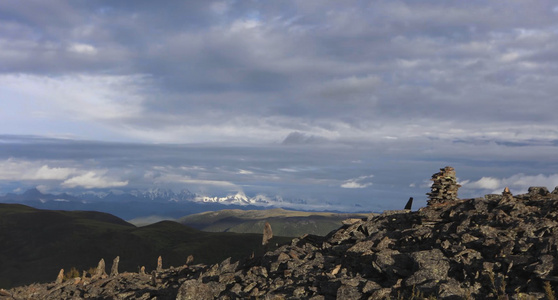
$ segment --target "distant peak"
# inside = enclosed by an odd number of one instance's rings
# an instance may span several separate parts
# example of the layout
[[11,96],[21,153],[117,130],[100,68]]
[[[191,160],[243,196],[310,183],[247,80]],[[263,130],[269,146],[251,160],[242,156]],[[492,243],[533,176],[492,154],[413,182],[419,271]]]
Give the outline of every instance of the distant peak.
[[31,188],[23,193],[24,196],[40,196],[44,195],[44,194],[40,192],[37,188]]

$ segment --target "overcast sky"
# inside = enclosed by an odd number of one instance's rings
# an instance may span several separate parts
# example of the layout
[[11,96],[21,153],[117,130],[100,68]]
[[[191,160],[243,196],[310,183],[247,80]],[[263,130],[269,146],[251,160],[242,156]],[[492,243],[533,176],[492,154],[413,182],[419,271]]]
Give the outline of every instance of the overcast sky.
[[479,196],[508,187],[518,193],[533,185],[546,185],[551,191],[558,183],[558,100],[558,3],[550,0],[526,1],[86,1],[1,0],[0,11],[0,192],[10,192],[21,187],[38,186],[49,191],[141,188],[156,185],[212,194],[239,191],[304,197],[316,203],[338,203],[384,209],[400,208],[411,195],[424,200],[430,176],[446,164],[454,166],[463,185],[460,196]]

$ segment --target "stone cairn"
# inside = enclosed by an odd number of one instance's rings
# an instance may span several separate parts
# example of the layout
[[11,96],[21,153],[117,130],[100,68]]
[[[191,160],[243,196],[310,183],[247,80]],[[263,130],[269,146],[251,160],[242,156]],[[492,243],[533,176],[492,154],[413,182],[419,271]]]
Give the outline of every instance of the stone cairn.
[[454,168],[446,165],[446,167],[439,170],[441,171],[432,175],[432,179],[433,183],[431,187],[431,192],[427,193],[429,200],[427,201],[428,205],[440,204],[457,199],[457,192],[461,185],[457,184],[456,174]]
[[262,244],[263,246],[267,246],[269,242],[273,236],[271,225],[267,222],[265,222],[263,233]]

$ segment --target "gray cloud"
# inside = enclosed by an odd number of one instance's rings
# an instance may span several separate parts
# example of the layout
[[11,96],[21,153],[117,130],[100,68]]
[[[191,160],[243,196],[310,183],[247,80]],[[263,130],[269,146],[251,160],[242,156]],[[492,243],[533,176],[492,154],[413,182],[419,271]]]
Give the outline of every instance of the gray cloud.
[[[238,186],[272,190],[274,180],[297,191],[304,191],[300,183],[320,185],[312,194],[362,197],[371,190],[388,190],[379,172],[345,163],[360,160],[375,166],[378,161],[395,162],[403,160],[438,169],[438,163],[459,161],[472,182],[482,178],[468,171],[467,161],[482,169],[484,156],[505,164],[550,161],[558,139],[555,120],[558,68],[555,51],[558,45],[556,5],[550,1],[527,2],[445,1],[286,1],[276,2],[240,1],[84,1],[26,1],[5,0],[0,2],[0,93],[4,100],[0,116],[3,121],[2,133],[70,138],[71,148],[61,149],[65,141],[41,142],[41,151],[9,142],[0,145],[5,160],[15,157],[26,163],[40,156],[32,168],[76,168],[76,176],[107,169],[106,177],[131,186],[149,182],[144,175],[190,180],[223,181]],[[375,174],[373,186],[336,192],[347,180]],[[512,174],[494,173],[483,175],[501,179],[524,172],[515,167]],[[263,153],[276,157],[293,154],[294,162],[269,160]],[[179,160],[184,167],[201,166],[194,174],[173,167]],[[111,159],[126,172],[106,167]],[[420,180],[411,178],[404,185],[420,186]],[[307,147],[319,148],[316,160],[307,158],[314,155]],[[235,159],[258,159],[248,166]],[[345,159],[341,167],[334,163],[338,154]],[[369,162],[364,149],[378,158]],[[240,175],[244,183],[235,182],[232,174]],[[331,167],[336,176],[330,175],[322,165]],[[82,142],[78,140],[100,140],[108,143]],[[198,143],[216,143],[207,149]],[[222,153],[234,153],[225,161]],[[187,160],[176,153],[192,156]]]
[[214,196],[222,196],[243,192],[250,196],[261,194],[289,198],[304,199],[314,206],[326,203],[350,210],[368,210],[397,209],[403,206],[408,197],[413,196],[419,206],[425,204],[428,185],[424,184],[438,168],[450,165],[456,168],[458,177],[463,186],[460,197],[478,197],[509,185],[515,193],[524,192],[528,186],[549,185],[556,181],[556,146],[551,144],[527,145],[510,145],[484,141],[474,143],[454,142],[450,140],[432,140],[430,145],[425,145],[422,140],[396,140],[386,139],[383,143],[342,145],[329,143],[313,144],[225,145],[221,144],[159,145],[81,141],[18,136],[0,136],[0,192],[6,193],[19,189],[39,186],[43,190],[51,192],[118,189],[122,190],[145,189],[155,187],[170,188],[176,191],[186,188],[196,193]]

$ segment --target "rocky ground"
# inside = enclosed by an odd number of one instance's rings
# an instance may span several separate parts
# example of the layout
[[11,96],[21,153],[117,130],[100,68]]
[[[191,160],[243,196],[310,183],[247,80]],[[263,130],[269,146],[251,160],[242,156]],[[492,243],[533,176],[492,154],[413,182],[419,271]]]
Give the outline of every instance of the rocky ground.
[[553,299],[553,292],[558,286],[558,188],[551,193],[545,188],[530,188],[528,194],[512,196],[507,189],[500,195],[488,195],[483,198],[437,201],[417,211],[390,211],[369,216],[366,220],[352,219],[348,224],[324,237],[307,235],[262,256],[232,263],[229,259],[212,266],[192,265],[156,270],[150,274],[126,273],[107,275],[103,272],[91,277],[87,275],[63,282],[22,287],[0,291],[0,299],[69,299],[76,298],[109,299],[423,299]]

